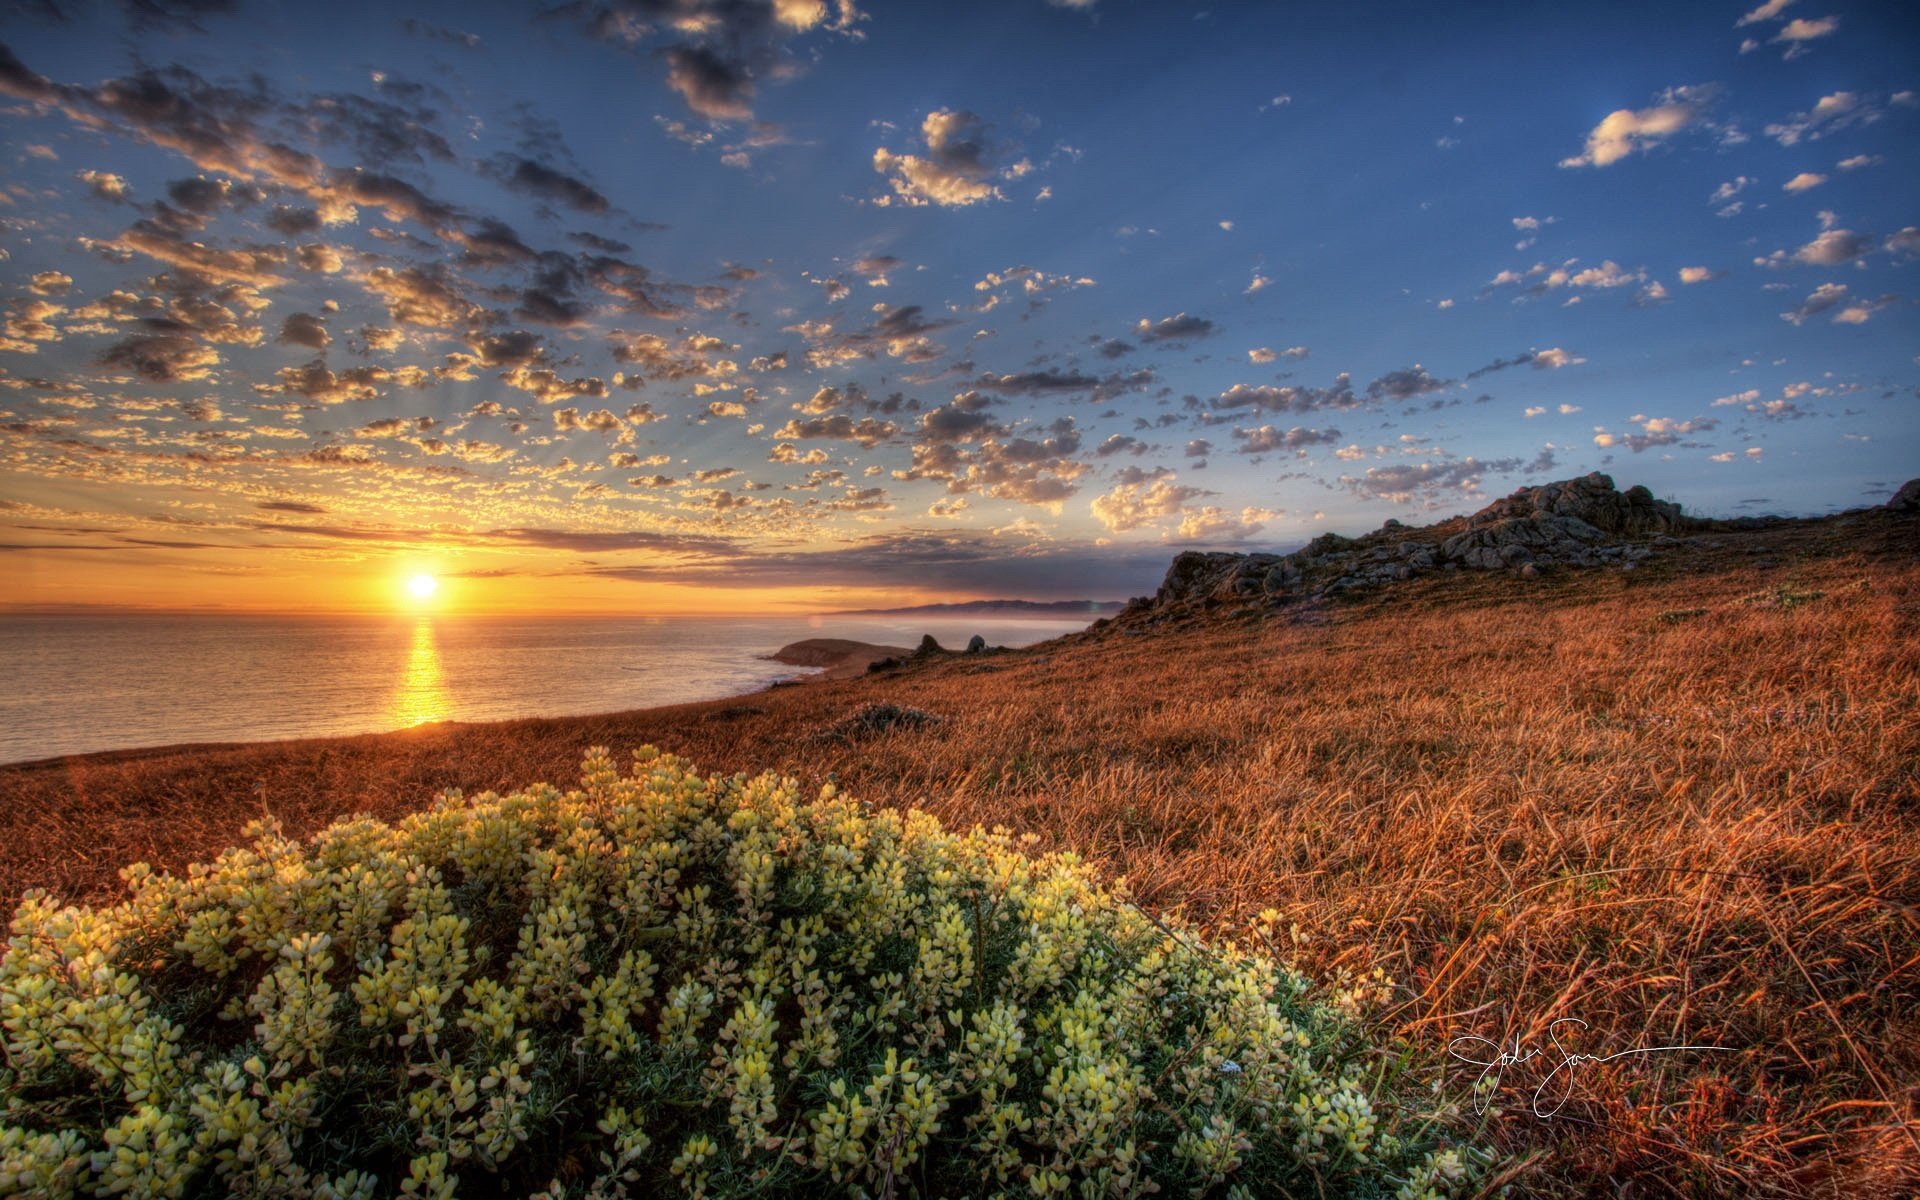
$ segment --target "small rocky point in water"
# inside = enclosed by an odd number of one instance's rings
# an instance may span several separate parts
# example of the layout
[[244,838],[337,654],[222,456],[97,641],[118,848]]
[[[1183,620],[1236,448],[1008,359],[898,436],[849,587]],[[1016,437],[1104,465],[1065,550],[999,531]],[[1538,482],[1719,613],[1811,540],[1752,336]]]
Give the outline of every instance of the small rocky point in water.
[[[1657,498],[1643,485],[1620,491],[1609,474],[1596,474],[1519,490],[1473,514],[1417,529],[1389,519],[1380,529],[1357,539],[1326,533],[1290,555],[1184,552],[1175,558],[1155,596],[1133,599],[1115,618],[1094,626],[1155,624],[1220,609],[1243,612],[1334,597],[1442,571],[1506,571],[1531,580],[1554,570],[1608,566],[1627,569],[1665,549],[1684,547],[1712,530],[1750,527],[1755,518],[1724,522],[1687,516],[1678,504]],[[1920,479],[1904,485],[1885,507],[1900,513],[1920,513]]]

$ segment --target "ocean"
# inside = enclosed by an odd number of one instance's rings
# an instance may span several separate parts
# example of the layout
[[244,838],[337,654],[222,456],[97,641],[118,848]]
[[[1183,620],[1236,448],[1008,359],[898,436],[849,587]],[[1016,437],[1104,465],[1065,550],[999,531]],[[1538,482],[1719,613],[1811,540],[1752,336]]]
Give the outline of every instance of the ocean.
[[441,720],[467,722],[608,712],[711,699],[758,690],[774,681],[813,673],[761,657],[802,638],[829,637],[912,647],[928,632],[954,650],[978,632],[992,645],[1023,646],[1084,628],[1088,621],[894,617],[640,618],[482,616],[310,617],[154,614],[0,616],[0,764],[86,752],[200,742],[242,742],[380,732]]

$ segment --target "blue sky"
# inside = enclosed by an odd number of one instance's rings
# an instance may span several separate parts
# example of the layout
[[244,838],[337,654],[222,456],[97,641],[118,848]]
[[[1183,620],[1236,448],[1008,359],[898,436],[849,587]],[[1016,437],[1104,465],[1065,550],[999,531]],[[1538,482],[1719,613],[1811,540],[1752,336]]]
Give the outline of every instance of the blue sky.
[[1711,514],[1830,511],[1882,499],[1917,463],[1920,27],[1905,4],[1325,5],[1010,2],[955,6],[649,0],[550,7],[263,4],[247,0],[40,0],[10,5],[0,33],[0,129],[9,178],[0,205],[0,524],[10,566],[0,601],[279,605],[319,588],[356,607],[393,574],[426,567],[465,584],[472,607],[791,606],[919,597],[1128,595],[1149,589],[1177,548],[1288,547],[1319,533],[1464,512],[1517,487],[1601,469]]

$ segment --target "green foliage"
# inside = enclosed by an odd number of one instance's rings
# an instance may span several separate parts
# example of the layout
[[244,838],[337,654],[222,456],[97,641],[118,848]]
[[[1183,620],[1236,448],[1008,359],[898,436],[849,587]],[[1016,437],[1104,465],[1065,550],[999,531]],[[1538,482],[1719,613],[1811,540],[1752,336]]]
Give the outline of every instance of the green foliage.
[[64,908],[36,893],[20,904],[0,973],[6,1066],[0,1073],[0,1194],[365,1197],[748,1195],[1440,1195],[1467,1177],[1468,1152],[1444,1149],[1390,1104],[1354,1014],[1382,989],[1376,978],[1324,993],[1262,953],[1201,945],[1189,930],[1150,918],[1068,856],[1029,858],[1000,833],[949,834],[927,815],[868,811],[828,788],[810,802],[777,777],[709,779],[648,748],[623,777],[601,750],[589,754],[579,792],[536,786],[508,796],[447,797],[398,824],[343,821],[301,846],[258,826],[255,842],[181,878],[130,867],[130,900],[109,909]]

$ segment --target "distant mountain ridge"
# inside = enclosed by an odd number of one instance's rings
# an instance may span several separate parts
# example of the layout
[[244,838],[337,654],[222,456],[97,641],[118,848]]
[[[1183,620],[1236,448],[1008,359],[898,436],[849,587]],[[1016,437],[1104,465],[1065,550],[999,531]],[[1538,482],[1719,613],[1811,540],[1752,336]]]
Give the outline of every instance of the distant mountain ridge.
[[822,614],[828,616],[924,615],[988,615],[997,614],[1013,616],[1100,616],[1116,613],[1124,606],[1124,602],[1081,600],[1040,602],[1023,600],[980,600],[972,601],[877,609],[845,610]]

